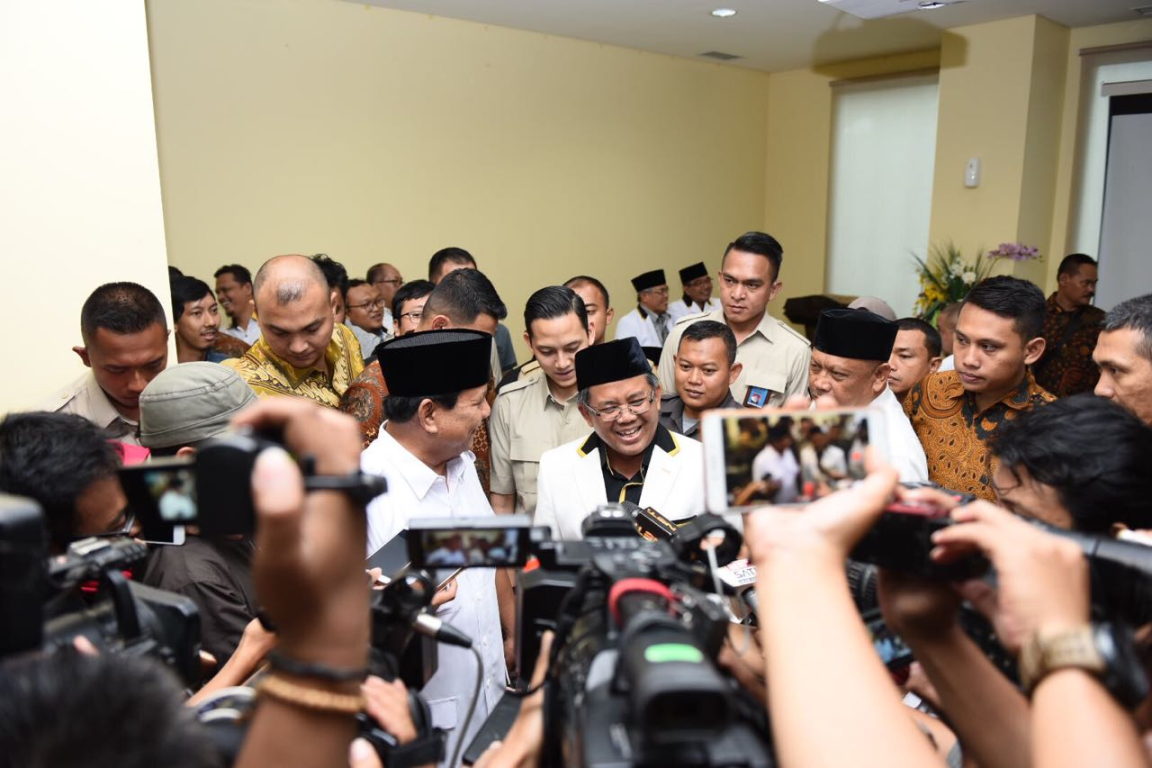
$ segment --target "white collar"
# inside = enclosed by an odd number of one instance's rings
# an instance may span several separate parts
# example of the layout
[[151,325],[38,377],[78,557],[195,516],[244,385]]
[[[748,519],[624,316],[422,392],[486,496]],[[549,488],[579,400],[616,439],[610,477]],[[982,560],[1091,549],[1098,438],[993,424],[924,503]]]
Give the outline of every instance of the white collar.
[[403,481],[420,501],[424,499],[438,480],[445,479],[450,488],[456,488],[461,481],[466,471],[475,461],[475,455],[470,451],[466,451],[446,463],[446,478],[443,478],[401,444],[386,430],[387,420],[381,426],[377,440],[373,442],[371,448],[395,474],[388,477],[391,482]]

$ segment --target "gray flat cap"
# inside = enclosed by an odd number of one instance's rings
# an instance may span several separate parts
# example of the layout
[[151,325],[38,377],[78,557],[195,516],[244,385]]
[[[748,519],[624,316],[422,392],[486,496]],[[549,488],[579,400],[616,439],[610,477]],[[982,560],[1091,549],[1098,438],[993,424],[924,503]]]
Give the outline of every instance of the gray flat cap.
[[257,400],[255,394],[233,370],[216,363],[192,362],[169,367],[150,382],[140,397],[140,443],[148,448],[167,448],[191,445],[224,432],[233,416]]

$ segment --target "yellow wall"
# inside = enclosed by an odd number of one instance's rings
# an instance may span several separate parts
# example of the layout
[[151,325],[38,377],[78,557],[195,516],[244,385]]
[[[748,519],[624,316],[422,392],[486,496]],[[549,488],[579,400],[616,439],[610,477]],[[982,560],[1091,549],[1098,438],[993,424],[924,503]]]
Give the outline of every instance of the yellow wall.
[[680,288],[674,269],[702,259],[717,270],[723,247],[736,234],[763,226],[767,74],[519,31],[326,0],[149,0],[148,9],[169,260],[187,272],[208,280],[217,266],[234,260],[255,269],[266,257],[283,252],[327,252],[359,276],[378,259],[396,262],[406,279],[423,276],[431,253],[452,244],[470,249],[510,306],[509,328],[519,343],[523,304],[531,291],[584,271],[607,282],[619,317],[635,303],[628,278],[651,268],[668,267],[672,292]]
[[57,0],[53,2],[0,3],[0,100],[5,115],[0,120],[0,240],[3,244],[4,270],[0,288],[0,307],[6,356],[14,365],[0,388],[0,413],[35,407],[86,370],[71,347],[82,344],[78,322],[82,303],[97,286],[112,281],[134,281],[165,297],[168,287],[144,6],[136,3],[92,3],[85,0]]

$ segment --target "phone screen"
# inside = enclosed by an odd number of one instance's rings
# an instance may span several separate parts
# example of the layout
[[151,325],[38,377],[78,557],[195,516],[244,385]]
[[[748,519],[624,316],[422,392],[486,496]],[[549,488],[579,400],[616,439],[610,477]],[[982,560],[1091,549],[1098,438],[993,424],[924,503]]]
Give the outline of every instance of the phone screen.
[[766,503],[781,504],[807,503],[852,484],[865,476],[865,449],[871,444],[881,416],[878,412],[866,409],[852,409],[754,413],[729,411],[705,417],[704,439],[707,461],[708,506],[710,510],[738,509]]
[[144,540],[160,543],[179,544],[183,525],[198,524],[195,465],[183,459],[157,461],[119,469],[119,477],[130,507],[142,527],[141,535]]
[[896,670],[910,665],[914,660],[912,652],[898,635],[888,628],[882,617],[877,612],[864,617],[874,648],[881,659],[890,670]]
[[413,566],[423,568],[502,567],[522,566],[528,557],[525,528],[495,528],[485,529],[475,528],[471,529],[410,529],[409,534],[409,552]]

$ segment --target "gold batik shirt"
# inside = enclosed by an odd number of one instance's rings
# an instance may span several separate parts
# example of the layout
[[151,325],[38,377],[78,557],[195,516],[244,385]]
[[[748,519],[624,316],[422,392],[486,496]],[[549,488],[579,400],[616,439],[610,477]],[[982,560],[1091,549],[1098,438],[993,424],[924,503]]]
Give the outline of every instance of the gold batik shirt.
[[974,395],[966,392],[956,370],[931,374],[910,391],[904,402],[904,408],[923,447],[927,460],[930,481],[950,490],[971,494],[990,501],[996,499],[990,479],[996,467],[989,448],[990,437],[1000,425],[1035,407],[1043,405],[1056,399],[1038,385],[1030,370],[1026,374],[1025,379],[1002,399],[981,412],[977,411]]
[[259,397],[294,396],[309,399],[322,405],[335,408],[339,406],[341,397],[364,368],[358,342],[350,328],[338,323],[334,327],[332,339],[325,352],[325,370],[317,368],[303,370],[294,367],[274,354],[262,336],[242,358],[223,361],[221,364],[234,369]]

